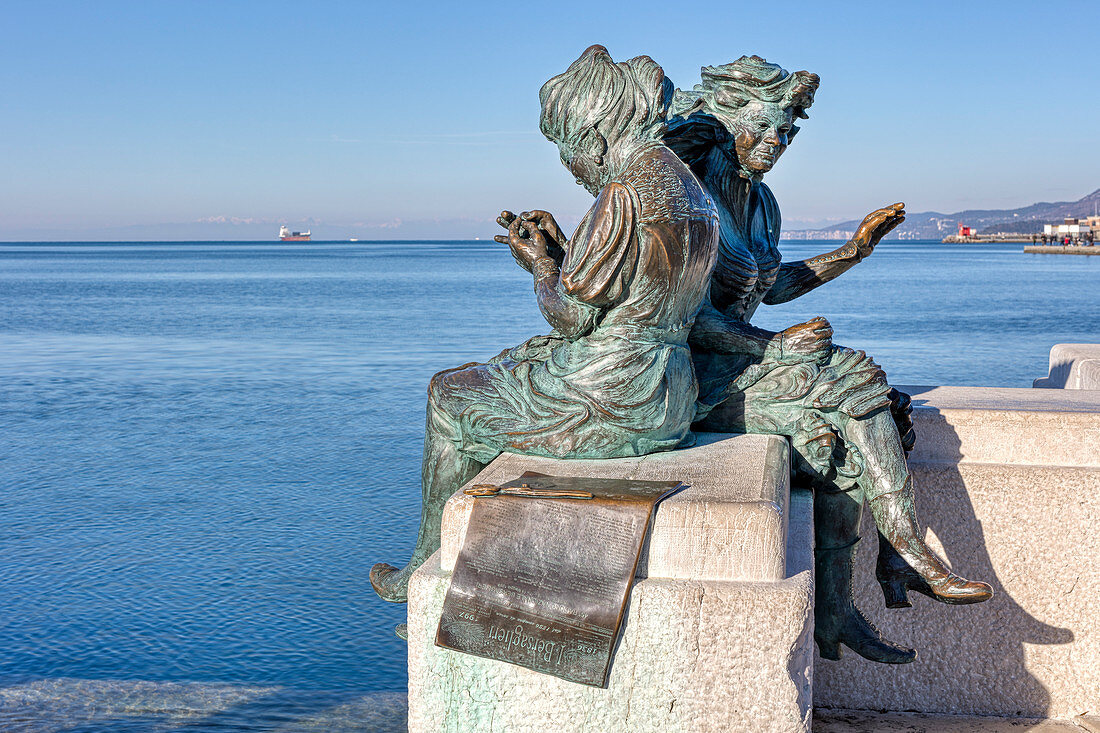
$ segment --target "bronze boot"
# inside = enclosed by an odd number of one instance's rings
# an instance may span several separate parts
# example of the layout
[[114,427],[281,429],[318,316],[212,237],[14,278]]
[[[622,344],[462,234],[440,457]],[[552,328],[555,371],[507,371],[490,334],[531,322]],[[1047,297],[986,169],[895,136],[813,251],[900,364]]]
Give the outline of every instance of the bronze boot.
[[880,552],[876,573],[888,608],[910,607],[907,591],[912,590],[947,604],[970,604],[985,601],[993,596],[993,588],[986,583],[968,580],[952,572],[931,550],[924,541],[915,519],[914,496],[911,477],[907,477],[901,489],[870,498],[868,502],[880,534],[896,551],[896,556]]
[[815,550],[815,576],[816,580],[814,637],[821,656],[826,659],[837,660],[841,658],[841,643],[868,660],[884,663],[901,664],[912,662],[916,657],[915,651],[884,639],[878,630],[855,605],[852,593],[852,578],[853,560],[859,538],[849,545],[837,548],[819,548]]
[[876,575],[885,596],[885,604],[887,608],[907,608],[913,606],[903,591],[900,596],[894,592],[892,584],[888,590],[889,581],[904,572],[911,572],[909,566],[882,534],[878,532],[878,541],[879,547],[876,565]]
[[410,577],[419,564],[409,563],[405,568],[399,569],[387,563],[377,563],[370,569],[369,578],[372,587],[378,596],[384,601],[395,603],[407,603],[407,589]]

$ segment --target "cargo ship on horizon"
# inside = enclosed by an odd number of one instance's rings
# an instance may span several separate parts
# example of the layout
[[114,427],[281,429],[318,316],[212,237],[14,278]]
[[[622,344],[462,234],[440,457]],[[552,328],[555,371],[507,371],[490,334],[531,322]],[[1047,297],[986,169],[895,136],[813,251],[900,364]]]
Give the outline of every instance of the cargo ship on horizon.
[[279,236],[280,241],[311,241],[311,232],[308,230],[304,232],[290,231],[285,225],[280,227]]

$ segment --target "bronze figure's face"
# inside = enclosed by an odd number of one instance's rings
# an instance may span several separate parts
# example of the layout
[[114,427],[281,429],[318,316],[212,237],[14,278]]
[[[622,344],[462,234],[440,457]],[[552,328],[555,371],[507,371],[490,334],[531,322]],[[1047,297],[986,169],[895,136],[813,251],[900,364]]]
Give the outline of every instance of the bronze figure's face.
[[595,196],[606,182],[605,180],[607,171],[603,168],[601,148],[595,145],[587,146],[581,144],[567,145],[563,143],[558,143],[559,151],[561,161],[574,177],[577,183]]
[[728,115],[720,107],[715,116],[728,132],[730,136],[725,145],[728,149],[731,145],[741,167],[752,175],[759,176],[770,171],[787,147],[793,126],[793,110],[789,107],[785,108],[779,104],[753,100]]
[[694,119],[701,128],[709,125],[716,133],[712,138],[729,157],[736,159],[741,175],[756,180],[772,169],[798,130],[794,120],[807,118],[806,109],[810,106],[819,83],[818,75],[803,71],[791,73],[757,56],[743,56],[735,62],[719,66],[705,67],[701,70],[701,83],[690,92],[678,92],[680,114],[689,129]]

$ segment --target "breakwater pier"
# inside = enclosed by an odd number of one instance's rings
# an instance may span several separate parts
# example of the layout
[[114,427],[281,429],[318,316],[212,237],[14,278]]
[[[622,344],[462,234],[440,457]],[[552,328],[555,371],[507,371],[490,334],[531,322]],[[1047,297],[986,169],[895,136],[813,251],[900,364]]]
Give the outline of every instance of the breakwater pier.
[[1100,246],[1092,245],[1028,245],[1024,247],[1024,253],[1057,254],[1084,255],[1100,255]]

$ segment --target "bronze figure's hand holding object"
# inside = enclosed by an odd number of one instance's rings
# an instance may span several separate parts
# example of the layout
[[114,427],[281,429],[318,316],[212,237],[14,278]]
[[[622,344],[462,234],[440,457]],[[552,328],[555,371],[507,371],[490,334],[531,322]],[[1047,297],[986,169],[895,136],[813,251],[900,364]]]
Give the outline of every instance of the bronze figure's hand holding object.
[[[518,218],[513,212],[504,210],[496,220],[499,225],[511,233],[512,228],[516,221],[534,224],[541,232],[549,236],[545,242],[546,255],[552,258],[559,268],[564,260],[565,250],[568,240],[551,213],[541,210],[535,210],[521,213]],[[521,239],[530,238],[530,228],[522,223],[517,232]],[[494,240],[503,244],[511,244],[510,235],[495,235]],[[528,271],[532,268],[524,266]]]
[[568,243],[568,238],[561,229],[551,213],[541,210],[534,210],[521,213],[520,218],[524,220],[536,223],[539,229],[547,233],[551,239],[547,245],[547,254],[560,266],[564,260],[565,248]]
[[[494,240],[500,243],[509,245],[513,256],[517,263],[530,273],[534,264],[540,257],[547,257],[550,240],[546,232],[540,230],[536,223],[527,221],[513,215],[508,225],[508,235],[495,235]],[[497,223],[502,223],[510,212],[503,212]]]

